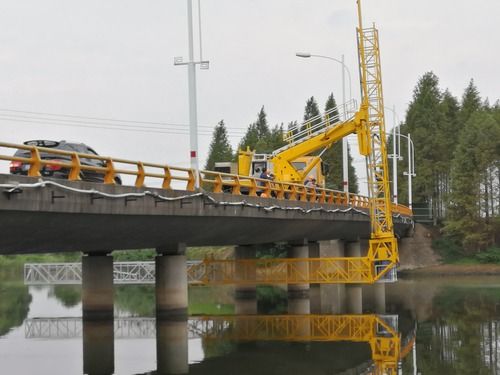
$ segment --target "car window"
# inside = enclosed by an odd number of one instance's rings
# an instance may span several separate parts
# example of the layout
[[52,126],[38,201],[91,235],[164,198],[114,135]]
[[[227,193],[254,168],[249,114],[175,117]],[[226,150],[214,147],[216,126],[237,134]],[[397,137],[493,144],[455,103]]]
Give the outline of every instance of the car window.
[[74,148],[72,144],[67,143],[63,142],[62,142],[58,145],[57,149],[63,150],[65,151],[69,151],[73,152],[74,151],[78,151],[78,150]]
[[98,153],[91,148],[89,146],[87,149],[87,153],[94,154],[94,155],[98,155]]

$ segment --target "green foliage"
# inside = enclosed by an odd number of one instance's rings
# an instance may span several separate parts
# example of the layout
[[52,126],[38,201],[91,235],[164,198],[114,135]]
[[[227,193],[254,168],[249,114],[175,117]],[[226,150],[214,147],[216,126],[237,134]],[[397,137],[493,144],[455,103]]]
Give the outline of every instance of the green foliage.
[[14,277],[22,280],[23,274],[23,268],[25,263],[45,263],[68,262],[78,262],[82,255],[78,252],[72,252],[70,253],[56,253],[38,254],[16,255],[0,255],[0,280],[4,278],[10,278]]
[[492,338],[496,331],[494,324],[497,318],[496,308],[500,295],[497,288],[448,287],[434,297],[432,308],[432,313],[426,321],[419,323],[417,333],[418,370],[423,374],[492,374],[488,358],[483,350],[493,343]]
[[210,145],[209,152],[205,167],[205,170],[214,170],[215,164],[217,162],[221,162],[228,161],[232,160],[233,156],[232,148],[229,141],[226,127],[222,119],[215,128],[213,133],[212,140]]
[[447,234],[461,239],[462,245],[469,253],[477,252],[493,245],[495,241],[495,230],[494,221],[490,221],[490,215],[494,213],[494,207],[490,207],[492,192],[487,190],[488,182],[491,173],[498,173],[498,168],[500,161],[500,124],[488,113],[481,111],[472,114],[460,134],[452,165],[452,185],[448,218],[445,229]]
[[458,241],[448,237],[442,237],[435,239],[432,243],[432,247],[442,258],[443,262],[448,263],[452,263],[465,256],[463,249]]
[[82,294],[82,290],[81,286],[56,285],[53,289],[53,294],[64,306],[69,308],[77,305],[81,302]]
[[114,251],[112,254],[114,261],[149,261],[154,260],[157,252],[153,249],[143,249],[141,250],[124,250]]
[[[442,94],[439,88],[439,80],[433,72],[427,72],[420,78],[414,91],[412,100],[409,105],[405,123],[401,128],[401,134],[410,133],[416,148],[415,161],[418,168],[417,177],[413,180],[414,202],[428,202],[432,200],[435,206],[439,205],[440,201],[437,187],[440,183],[440,175],[446,171],[443,165],[443,156],[450,150],[445,150],[444,145],[440,143],[438,134],[441,134],[445,121],[445,116],[441,107]],[[407,159],[400,170],[401,192],[407,190],[406,182],[402,174],[406,168]]]
[[32,298],[28,291],[28,287],[17,285],[6,285],[2,283],[0,286],[0,337],[8,333],[13,328],[21,325],[28,314],[29,308]]
[[483,252],[476,254],[475,253],[475,257],[479,262],[484,263],[500,263],[500,248],[498,247],[493,247]]
[[269,153],[274,150],[270,148],[269,139],[271,136],[271,131],[269,128],[267,121],[267,116],[263,106],[257,116],[257,121],[249,125],[246,133],[239,145],[239,149],[246,150],[248,146],[252,150],[254,150],[258,153]]
[[258,309],[259,313],[264,314],[283,314],[287,312],[287,290],[271,286],[259,286],[257,289],[257,297]]
[[119,286],[115,287],[115,305],[117,309],[128,312],[135,316],[139,316],[143,317],[155,315],[155,299],[154,286],[134,285],[126,285],[124,286]]
[[[343,158],[342,141],[338,141],[331,146],[322,156],[323,162],[327,164],[329,168],[329,172],[326,178],[326,188],[342,191],[344,189],[343,184]],[[359,191],[357,177],[355,169],[352,163],[352,159],[350,149],[348,149],[348,165],[349,187],[349,191],[352,193],[358,193]],[[329,111],[337,106],[332,92],[329,96],[325,105],[325,112]],[[329,118],[338,116],[338,111],[333,111]]]
[[[308,123],[300,130],[304,130],[308,125],[312,127],[317,124],[321,123],[322,120],[320,116],[319,117],[320,113],[318,105],[314,97],[313,96],[307,100],[306,105],[304,111],[304,115],[303,120]],[[315,118],[314,120],[310,121],[308,120]]]

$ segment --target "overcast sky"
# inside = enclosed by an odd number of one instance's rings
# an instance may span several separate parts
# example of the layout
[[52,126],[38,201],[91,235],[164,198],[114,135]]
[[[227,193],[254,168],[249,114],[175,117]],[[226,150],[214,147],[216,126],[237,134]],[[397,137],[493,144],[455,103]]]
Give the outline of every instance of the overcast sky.
[[[0,118],[1,140],[18,143],[31,139],[66,139],[84,142],[94,147],[100,154],[187,166],[189,162],[187,68],[172,65],[175,56],[187,56],[187,0],[11,0],[0,3]],[[222,119],[226,121],[234,146],[264,104],[271,125],[302,119],[306,99],[314,95],[322,108],[329,92],[333,92],[339,103],[341,99],[341,67],[336,62],[320,59],[301,59],[294,56],[297,50],[339,58],[343,54],[352,75],[352,91],[355,98],[359,98],[359,92],[355,28],[357,20],[355,0],[201,0],[204,59],[210,60],[210,70],[197,71],[201,158],[206,157],[212,127]],[[365,26],[374,21],[380,31],[385,104],[396,109],[402,121],[419,75],[431,70],[440,78],[441,86],[459,97],[472,77],[482,96],[493,102],[499,98],[500,20],[500,2],[493,0],[459,1],[454,0],[363,0]],[[139,124],[118,122],[124,131],[81,126],[110,126],[108,121],[57,117],[60,121],[42,119],[50,116],[4,111],[11,110],[171,124],[142,124],[151,127],[142,132],[132,131]],[[73,119],[73,126],[57,126]],[[387,122],[392,127],[392,118],[388,111]]]

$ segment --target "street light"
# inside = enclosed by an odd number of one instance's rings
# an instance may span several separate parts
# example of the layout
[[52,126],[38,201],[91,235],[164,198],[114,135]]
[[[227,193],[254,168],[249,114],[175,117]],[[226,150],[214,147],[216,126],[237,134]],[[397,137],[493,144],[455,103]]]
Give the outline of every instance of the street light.
[[195,66],[199,64],[201,69],[208,69],[209,62],[202,59],[202,48],[201,44],[202,40],[201,29],[201,14],[200,3],[198,0],[198,10],[200,53],[200,61],[194,61],[194,47],[193,24],[193,9],[192,0],[187,0],[188,22],[188,55],[189,61],[184,62],[182,57],[174,57],[174,65],[187,65],[188,69],[189,112],[190,136],[190,165],[192,170],[194,170],[195,188],[199,189],[199,171],[198,138],[197,100],[196,91],[196,73]]
[[[344,110],[343,111],[344,117],[346,114],[345,105],[346,101],[345,90],[345,71],[347,71],[349,79],[349,97],[352,98],[352,94],[351,75],[349,70],[345,64],[344,59],[344,55],[342,54],[341,60],[332,57],[321,55],[317,55],[305,52],[297,52],[296,55],[297,57],[306,58],[315,57],[322,58],[334,61],[342,65],[342,98]],[[347,138],[343,136],[342,143],[343,167],[343,187],[347,197],[349,193],[348,161],[348,145]]]
[[315,57],[322,58],[335,61],[336,62],[342,64],[343,69],[342,71],[343,79],[342,77],[343,85],[343,94],[344,104],[345,102],[345,83],[344,70],[347,71],[348,76],[349,80],[349,98],[352,98],[352,94],[351,75],[350,71],[344,62],[344,55],[341,56],[341,60],[329,56],[319,55],[313,54],[305,52],[297,52],[296,55],[297,57],[306,58]]
[[402,134],[398,134],[402,137],[406,138],[408,141],[408,171],[403,173],[406,176],[408,176],[408,204],[410,209],[412,209],[412,177],[416,177],[415,168],[415,149],[413,141],[411,139],[410,132],[406,136]]
[[397,160],[401,160],[401,157],[396,150],[400,150],[400,139],[397,135],[396,117],[399,123],[400,122],[394,105],[393,108],[384,106],[384,108],[392,112],[393,116],[393,153],[389,157],[393,159],[393,203],[396,204],[398,203],[397,188],[398,181],[397,170]]

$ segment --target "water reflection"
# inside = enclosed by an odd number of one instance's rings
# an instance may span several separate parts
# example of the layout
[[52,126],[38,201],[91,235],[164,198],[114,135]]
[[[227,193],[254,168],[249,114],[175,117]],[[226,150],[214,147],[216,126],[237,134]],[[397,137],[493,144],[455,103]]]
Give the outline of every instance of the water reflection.
[[[363,315],[334,315],[320,312],[309,314],[325,304],[302,298],[286,299],[286,290],[269,288],[262,292],[257,291],[258,311],[266,314],[232,315],[236,301],[231,300],[232,289],[190,289],[190,309],[198,313],[208,311],[211,315],[193,316],[183,322],[156,321],[150,314],[154,296],[152,289],[135,288],[115,293],[116,318],[112,321],[85,323],[79,318],[35,318],[48,315],[53,311],[81,314],[75,306],[78,290],[66,290],[30,289],[15,283],[2,283],[0,290],[0,373],[28,373],[16,357],[32,361],[31,369],[47,366],[38,359],[49,355],[54,363],[64,360],[59,353],[67,346],[76,346],[77,355],[71,359],[78,366],[47,369],[40,374],[63,374],[84,372],[90,374],[125,374],[138,373],[161,374],[237,374],[241,375],[272,374],[342,374],[375,371],[371,364],[375,362],[387,373],[394,372],[400,362],[403,374],[414,374],[414,354],[421,374],[495,374],[499,373],[500,286],[496,279],[478,280],[471,279],[402,281],[387,287],[385,315],[377,315],[377,293],[365,288],[363,292]],[[135,350],[149,352],[147,361],[143,356],[130,359],[130,350],[125,354],[120,349],[124,342]],[[51,310],[43,310],[39,303],[45,299],[59,302],[60,309],[54,310],[54,302],[47,303]],[[276,315],[267,315],[268,308]],[[193,348],[197,351],[195,359],[192,354]],[[25,325],[16,329],[24,319]],[[130,367],[128,360],[136,362]],[[144,319],[137,316],[144,312]]]
[[[387,374],[394,374],[399,360],[400,346],[400,336],[397,330],[397,316],[383,316],[367,314],[365,315],[255,315],[207,316],[191,317],[185,321],[177,321],[157,320],[156,325],[157,353],[157,375],[186,374],[191,371],[188,365],[188,338],[201,338],[206,357],[213,358],[226,355],[233,351],[242,352],[241,348],[236,345],[243,343],[279,342],[284,343],[322,343],[345,342],[368,344],[375,367]],[[76,337],[83,333],[83,344],[84,374],[111,375],[114,370],[114,332],[121,338],[136,338],[154,334],[153,318],[122,318],[104,322],[90,322],[76,318],[41,318],[26,320],[26,337],[51,339]],[[354,368],[359,364],[354,356],[354,362],[343,364]],[[204,370],[204,363],[194,365],[198,372]],[[231,361],[225,356],[223,362]]]
[[28,287],[14,283],[4,283],[0,281],[0,337],[6,334],[14,328],[22,325],[23,322],[27,316],[32,298],[28,291]]
[[90,375],[110,375],[114,374],[114,327],[113,320],[101,321],[93,321],[83,320],[82,326],[83,340],[83,373]]

